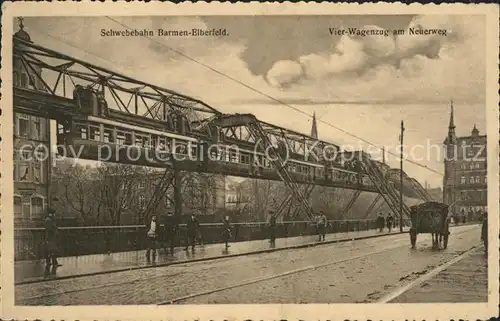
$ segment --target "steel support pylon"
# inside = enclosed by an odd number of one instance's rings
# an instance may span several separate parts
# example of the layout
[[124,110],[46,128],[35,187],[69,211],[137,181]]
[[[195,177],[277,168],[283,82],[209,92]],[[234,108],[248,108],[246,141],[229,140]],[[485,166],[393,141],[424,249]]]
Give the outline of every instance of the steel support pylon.
[[358,198],[361,193],[361,190],[355,190],[355,191],[352,195],[351,199],[350,200],[346,205],[342,211],[339,217],[341,220],[345,214],[350,210]]
[[[384,199],[395,216],[396,217],[401,217],[401,215],[405,215],[408,219],[410,216],[410,209],[404,202],[400,202],[399,198],[399,194],[397,190],[388,182],[381,171],[378,167],[376,163],[367,157],[362,157],[364,168],[369,177],[377,189]],[[400,205],[402,208],[402,213],[400,213]]]

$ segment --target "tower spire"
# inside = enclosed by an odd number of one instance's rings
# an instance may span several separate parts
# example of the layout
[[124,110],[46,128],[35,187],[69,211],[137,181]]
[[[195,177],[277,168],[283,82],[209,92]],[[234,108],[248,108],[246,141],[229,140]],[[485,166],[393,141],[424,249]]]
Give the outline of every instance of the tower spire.
[[455,129],[454,120],[454,113],[453,98],[451,101],[451,111],[449,123],[449,129],[453,129],[453,130]]
[[315,138],[317,139],[318,137],[317,126],[315,112],[313,114],[313,118],[311,132],[311,137]]
[[450,115],[448,130],[448,134],[446,138],[444,143],[447,144],[454,144],[456,141],[455,127],[454,120],[454,111],[453,100],[451,100],[450,107],[451,110]]
[[20,17],[18,19],[19,25],[19,29],[22,30],[24,29],[24,23],[23,25],[24,18]]

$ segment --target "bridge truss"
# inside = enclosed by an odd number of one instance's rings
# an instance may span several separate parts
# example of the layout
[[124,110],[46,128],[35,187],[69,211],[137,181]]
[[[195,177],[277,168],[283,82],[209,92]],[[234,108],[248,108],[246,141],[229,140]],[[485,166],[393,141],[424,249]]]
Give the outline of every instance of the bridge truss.
[[[399,180],[387,166],[371,159],[369,155],[361,152],[345,152],[338,146],[294,131],[261,121],[251,114],[225,114],[198,99],[188,96],[120,74],[18,38],[14,38],[14,64],[20,67],[20,75],[14,74],[14,111],[46,118],[58,121],[58,143],[85,147],[82,157],[95,160],[98,151],[103,144],[134,147],[141,151],[149,150],[160,151],[167,159],[133,160],[132,164],[165,168],[165,173],[146,209],[150,213],[154,213],[170,186],[177,184],[175,177],[171,172],[186,171],[211,173],[283,181],[289,193],[282,201],[274,215],[282,215],[286,212],[292,217],[301,214],[312,220],[314,215],[309,199],[315,185],[352,189],[356,191],[344,209],[343,215],[350,209],[362,191],[378,193],[389,205],[396,216],[400,216],[398,192]],[[427,199],[428,195],[419,183],[404,173],[405,185],[403,191],[406,196]],[[109,155],[117,162],[128,162],[119,151],[111,151]],[[187,160],[180,162],[171,160],[179,155],[189,156]],[[409,209],[403,204],[403,215],[409,216]],[[291,212],[291,206],[296,203],[300,206]]]

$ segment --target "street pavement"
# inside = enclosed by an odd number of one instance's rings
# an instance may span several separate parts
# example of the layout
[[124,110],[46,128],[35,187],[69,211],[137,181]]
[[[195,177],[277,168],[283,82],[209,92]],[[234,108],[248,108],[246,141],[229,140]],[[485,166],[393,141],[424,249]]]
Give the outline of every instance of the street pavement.
[[[438,266],[450,260],[480,243],[480,225],[457,226],[452,229],[448,249],[435,251],[431,249],[431,235],[419,235],[416,250],[410,249],[408,234],[402,234],[330,244],[319,246],[213,260],[122,272],[16,286],[15,300],[17,305],[85,305],[156,304],[170,302],[177,304],[242,303],[352,303],[375,302]],[[419,302],[417,297],[407,296],[406,302]],[[474,290],[485,294],[488,289],[479,287]],[[483,272],[472,270],[473,275]],[[464,300],[472,299],[465,296]]]
[[488,289],[488,278],[487,267],[488,259],[482,245],[474,249],[471,254],[437,274],[435,277],[418,285],[389,302],[392,303],[436,303],[479,302],[487,302],[488,298],[487,287]]
[[[57,268],[56,277],[63,278],[84,275],[90,275],[115,271],[121,271],[152,266],[164,265],[196,260],[205,260],[264,251],[270,251],[290,247],[307,245],[316,243],[318,237],[313,235],[277,239],[273,248],[267,240],[258,240],[232,243],[226,251],[224,244],[211,244],[197,247],[194,253],[190,251],[186,251],[181,247],[176,248],[173,255],[165,253],[162,248],[158,252],[158,256],[155,263],[148,263],[145,257],[145,250],[124,252],[96,255],[89,255],[77,257],[65,257],[57,259],[62,266]],[[15,261],[15,284],[44,280],[45,261],[41,260],[34,261]],[[389,234],[386,228],[382,233],[375,230],[330,234],[326,235],[326,241],[340,240]],[[399,229],[391,231],[397,233]]]

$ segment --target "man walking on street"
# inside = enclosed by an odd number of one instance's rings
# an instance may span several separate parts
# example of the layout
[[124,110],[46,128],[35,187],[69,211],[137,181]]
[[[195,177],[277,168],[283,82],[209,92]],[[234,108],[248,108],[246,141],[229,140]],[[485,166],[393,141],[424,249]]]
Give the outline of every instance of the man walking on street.
[[157,226],[156,217],[157,216],[153,215],[150,222],[148,226],[147,239],[147,245],[146,258],[149,263],[151,260],[151,251],[152,253],[152,258],[154,262],[156,259],[156,243],[157,235],[159,227]]
[[268,225],[269,230],[269,234],[270,242],[271,246],[275,246],[276,232],[276,218],[273,211],[271,211],[269,212],[270,216],[269,221],[269,227]]
[[385,224],[385,219],[383,215],[381,214],[379,214],[379,218],[378,219],[380,232],[384,232],[383,231]]
[[164,242],[165,240],[164,247],[166,253],[170,248],[170,252],[173,254],[174,252],[176,236],[178,228],[177,223],[172,213],[173,212],[169,212],[166,217],[165,219],[164,226]]
[[225,248],[227,249],[230,245],[228,244],[230,239],[232,235],[231,231],[231,227],[229,219],[229,216],[225,216],[225,217],[223,220],[223,230],[222,232],[223,240],[225,244]]
[[199,223],[194,214],[192,214],[189,218],[187,222],[186,241],[185,250],[187,251],[190,245],[192,250],[194,253],[196,240],[198,234],[199,228]]
[[319,241],[323,241],[325,240],[326,230],[326,225],[327,221],[326,217],[322,211],[321,214],[318,218],[318,229]]
[[51,274],[55,274],[57,267],[62,265],[58,264],[57,257],[58,248],[57,244],[59,232],[55,220],[55,210],[49,208],[48,215],[45,221],[45,237],[46,255],[45,253],[46,263],[45,274],[48,275],[50,270],[50,266],[52,266]]
[[483,222],[482,223],[481,238],[483,242],[486,254],[487,252],[488,254],[488,215],[486,211],[484,214]]
[[389,231],[390,234],[391,232],[393,227],[394,221],[394,220],[391,214],[390,213],[387,217],[386,221],[387,227]]

